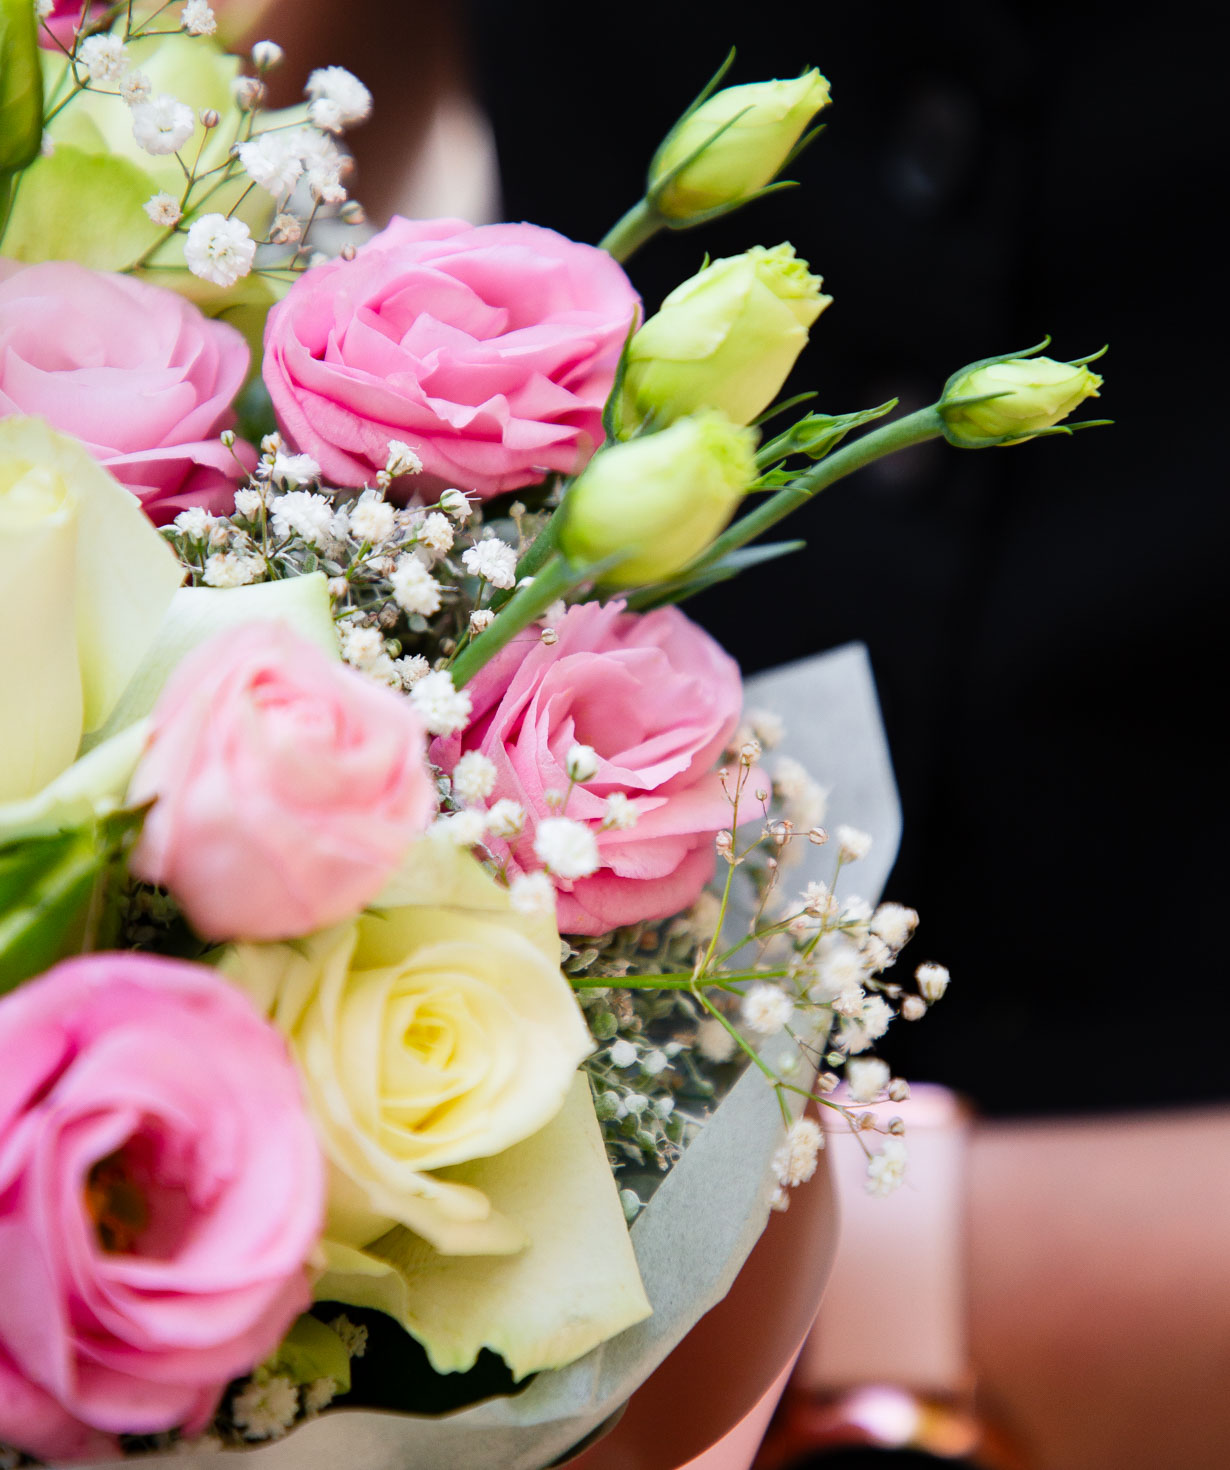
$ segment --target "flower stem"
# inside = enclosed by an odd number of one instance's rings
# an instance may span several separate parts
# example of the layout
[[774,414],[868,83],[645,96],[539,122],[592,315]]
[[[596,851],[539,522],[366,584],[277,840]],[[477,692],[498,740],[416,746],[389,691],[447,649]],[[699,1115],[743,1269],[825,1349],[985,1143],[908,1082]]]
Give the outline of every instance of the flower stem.
[[518,589],[487,629],[460,652],[451,667],[454,684],[459,689],[519,633],[540,617],[553,602],[592,573],[592,567],[578,568],[555,552],[545,563],[529,585]]
[[799,475],[794,482],[778,491],[732,525],[694,562],[678,574],[678,580],[682,581],[713,565],[729,552],[745,545],[836,481],[891,453],[942,436],[943,422],[935,406],[931,405],[885,425],[844,446]]
[[621,263],[627,260],[662,228],[662,217],[645,198],[641,198],[612,228],[599,243],[600,248],[605,250]]

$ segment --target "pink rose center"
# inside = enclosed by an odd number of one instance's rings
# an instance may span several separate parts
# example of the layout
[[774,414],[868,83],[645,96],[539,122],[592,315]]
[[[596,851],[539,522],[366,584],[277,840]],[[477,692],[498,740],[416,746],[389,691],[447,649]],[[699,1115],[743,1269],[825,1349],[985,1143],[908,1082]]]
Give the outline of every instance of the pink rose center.
[[178,1144],[147,1125],[111,1154],[97,1162],[90,1170],[85,1187],[85,1204],[102,1251],[113,1254],[137,1254],[147,1258],[172,1260],[185,1244],[195,1212],[186,1187],[194,1172],[192,1163]]

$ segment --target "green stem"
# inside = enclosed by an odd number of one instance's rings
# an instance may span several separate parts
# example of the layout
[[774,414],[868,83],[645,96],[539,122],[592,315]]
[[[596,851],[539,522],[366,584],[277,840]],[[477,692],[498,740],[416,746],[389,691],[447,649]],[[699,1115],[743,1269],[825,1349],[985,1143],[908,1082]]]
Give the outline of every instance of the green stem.
[[612,228],[600,242],[600,247],[613,256],[616,261],[623,263],[662,228],[663,221],[661,216],[646,199],[640,199]]
[[935,406],[931,405],[887,424],[840,448],[803,473],[791,484],[771,495],[752,511],[737,521],[715,540],[707,551],[678,575],[681,581],[713,565],[730,552],[745,545],[836,481],[891,453],[942,436],[943,422]]
[[540,617],[552,603],[590,574],[591,568],[577,568],[556,552],[543,566],[530,585],[519,589],[498,614],[486,631],[467,645],[454,661],[451,670],[455,686],[459,689],[519,633]]
[[678,989],[695,990],[700,987],[728,990],[733,986],[745,981],[789,978],[791,971],[784,969],[772,970],[751,970],[708,978],[688,972],[672,972],[613,977],[607,976],[567,976],[574,989],[604,988],[611,989],[651,989],[655,990]]

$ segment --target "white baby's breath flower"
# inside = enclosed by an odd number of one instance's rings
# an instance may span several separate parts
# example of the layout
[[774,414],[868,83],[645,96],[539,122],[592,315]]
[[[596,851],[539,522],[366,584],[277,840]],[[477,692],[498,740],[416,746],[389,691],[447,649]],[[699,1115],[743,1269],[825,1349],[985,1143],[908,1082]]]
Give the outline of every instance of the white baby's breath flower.
[[612,1043],[608,1051],[608,1058],[611,1064],[622,1069],[634,1065],[637,1060],[638,1052],[635,1044],[624,1038],[620,1038]]
[[289,454],[280,449],[275,454],[271,477],[280,484],[298,485],[312,483],[319,479],[321,472],[319,464],[312,456],[305,454]]
[[214,553],[205,560],[204,580],[207,585],[217,588],[226,588],[247,585],[260,579],[266,570],[263,556],[229,552]]
[[299,1408],[298,1390],[290,1379],[282,1375],[275,1375],[263,1380],[254,1379],[232,1400],[231,1415],[235,1426],[246,1439],[255,1441],[281,1438],[294,1422]]
[[390,580],[394,600],[406,613],[430,616],[439,610],[441,603],[440,585],[416,556],[404,555],[398,559]]
[[878,1058],[852,1058],[846,1063],[845,1076],[851,1100],[857,1103],[871,1103],[887,1088],[890,1078],[890,1070],[886,1063]]
[[841,924],[849,930],[853,930],[861,934],[866,932],[872,915],[871,905],[860,896],[851,895],[842,902],[840,920]]
[[411,692],[411,698],[431,734],[441,736],[451,734],[463,729],[470,720],[472,709],[471,696],[464,690],[459,690],[454,687],[451,675],[445,669],[426,674],[416,682]]
[[181,26],[187,34],[197,36],[213,35],[217,28],[216,16],[206,0],[186,0],[181,11]]
[[756,1034],[768,1037],[776,1034],[789,1023],[794,1010],[794,1004],[789,995],[778,986],[765,982],[757,982],[749,987],[742,997],[741,1014],[745,1025]]
[[329,1321],[328,1326],[340,1340],[350,1358],[361,1358],[365,1356],[368,1337],[368,1330],[365,1325],[353,1323],[344,1313]]
[[180,512],[173,521],[176,530],[186,537],[202,540],[208,538],[215,523],[215,516],[199,507],[193,507]]
[[410,690],[423,678],[431,672],[430,662],[421,655],[407,655],[394,660],[394,669],[404,689]]
[[149,100],[152,92],[152,83],[147,75],[139,71],[129,71],[119,83],[119,90],[122,100],[130,107],[134,107]]
[[[171,95],[163,93],[132,105],[131,112],[134,138],[141,148],[152,155],[159,156],[177,152],[191,138],[196,122],[192,109]],[[199,222],[225,220],[223,215],[206,215]],[[220,284],[232,284],[237,275],[230,280],[216,282]],[[247,227],[243,226],[244,235],[248,234]],[[247,268],[238,274],[247,274]]]
[[253,65],[257,70],[262,71],[270,70],[280,64],[284,57],[283,48],[275,42],[268,40],[260,40],[252,46],[250,54]]
[[255,257],[256,247],[247,225],[241,220],[227,217],[218,212],[199,216],[190,226],[184,248],[185,260],[191,272],[200,278],[221,286],[230,286],[250,272]]
[[303,1387],[303,1406],[306,1417],[313,1417],[328,1407],[336,1395],[338,1387],[337,1383],[332,1377],[321,1377],[313,1380]]
[[249,519],[254,519],[259,516],[262,504],[262,497],[260,491],[247,487],[241,487],[235,493],[234,503],[236,513]]
[[654,1048],[644,1055],[641,1060],[641,1067],[645,1074],[651,1076],[658,1076],[669,1064],[669,1060],[665,1052],[658,1048]]
[[333,507],[326,497],[317,493],[297,490],[276,497],[270,503],[269,511],[274,533],[278,538],[296,534],[310,544],[320,547],[334,539],[335,523]]
[[538,822],[533,845],[536,855],[553,874],[564,879],[575,879],[589,876],[598,869],[600,860],[596,838],[588,825],[565,817],[550,817]]
[[392,534],[395,523],[395,509],[375,491],[365,491],[350,509],[349,525],[352,536],[357,540],[377,545],[385,540]]
[[383,637],[377,628],[347,624],[341,631],[341,653],[345,661],[361,669],[370,670],[385,652]]
[[100,83],[118,83],[128,70],[130,63],[123,41],[118,35],[99,34],[88,37],[80,43],[77,52],[78,67],[86,72],[91,82]]
[[915,972],[915,976],[921,995],[930,1003],[934,1003],[944,996],[950,981],[950,973],[946,967],[933,963],[925,963],[918,966]]
[[[350,71],[338,66],[330,66],[315,70],[311,73],[305,90],[313,105],[322,102],[330,104],[327,114],[331,120],[336,120],[336,126],[329,126],[325,129],[331,132],[363,122],[370,116],[372,105],[372,94]],[[326,126],[318,121],[309,107],[309,117],[319,126]]]
[[163,228],[171,228],[178,224],[182,216],[180,201],[173,194],[163,191],[153,195],[143,206],[145,212],[152,223]]
[[906,994],[901,1001],[901,1017],[907,1021],[918,1021],[927,1013],[927,1003],[920,995]]
[[864,831],[849,825],[842,824],[837,827],[835,835],[839,844],[841,859],[847,863],[859,860],[866,856],[872,846],[872,837]]
[[395,439],[389,439],[386,454],[385,471],[392,479],[407,475],[416,475],[422,472],[423,466],[420,457],[406,442]]
[[880,1197],[886,1197],[900,1187],[904,1180],[907,1157],[906,1145],[899,1137],[887,1137],[880,1152],[868,1160],[866,1189],[868,1193]]
[[727,1029],[716,1018],[708,1017],[699,1022],[696,1040],[696,1047],[702,1057],[711,1062],[720,1063],[728,1061],[735,1051],[736,1042]]
[[54,12],[55,6],[55,0],[35,0],[34,8],[36,19],[40,22],[48,21]]
[[471,512],[469,498],[461,491],[455,488],[445,489],[441,496],[439,503],[442,511],[454,519],[461,521],[469,519]]
[[488,537],[462,553],[462,561],[470,575],[484,579],[497,589],[507,590],[512,588],[516,581],[516,555],[512,548],[494,537]]
[[859,987],[866,974],[862,955],[858,948],[843,936],[836,934],[826,934],[819,942],[813,952],[816,978],[809,991],[810,998],[821,1004],[832,1003],[853,988]]
[[471,633],[477,637],[486,631],[494,621],[495,613],[488,609],[476,609],[470,613],[469,624]]
[[548,875],[542,872],[518,875],[510,886],[510,898],[513,908],[527,916],[555,915],[555,889]]
[[779,744],[784,734],[784,723],[780,716],[774,712],[763,709],[754,709],[747,712],[747,720],[755,737],[764,748],[772,748]]
[[478,751],[468,751],[460,757],[452,774],[452,785],[454,793],[464,802],[475,803],[488,797],[493,791],[497,775],[496,765],[487,756]]
[[519,835],[524,828],[526,814],[524,808],[514,800],[507,798],[501,798],[490,807],[487,814],[488,828],[493,836],[505,840],[509,840]]
[[773,1173],[779,1184],[794,1188],[811,1179],[815,1174],[820,1150],[824,1147],[824,1135],[819,1125],[814,1119],[804,1116],[796,1120],[788,1130],[785,1141],[773,1154],[771,1164]]
[[635,826],[639,818],[639,811],[634,802],[623,792],[614,792],[607,797],[604,809],[602,825],[604,829],[619,830],[630,830]]
[[870,932],[881,939],[893,950],[899,950],[911,937],[919,921],[918,913],[914,909],[892,902],[880,904],[873,913],[870,925]]
[[591,780],[597,775],[599,765],[597,753],[591,746],[579,743],[572,746],[567,753],[565,767],[570,780],[582,784]]
[[484,812],[472,808],[456,813],[438,817],[428,830],[430,836],[461,848],[470,848],[482,841],[486,824]]
[[426,515],[422,523],[417,529],[418,542],[425,545],[438,555],[443,555],[452,549],[454,538],[453,528],[447,516],[437,512],[431,512]]
[[290,192],[303,173],[303,163],[292,134],[276,131],[266,131],[255,138],[237,145],[235,151],[243,168],[254,183],[278,199]]
[[891,1006],[880,995],[869,995],[863,1002],[859,1023],[870,1040],[877,1040],[885,1034],[894,1016]]

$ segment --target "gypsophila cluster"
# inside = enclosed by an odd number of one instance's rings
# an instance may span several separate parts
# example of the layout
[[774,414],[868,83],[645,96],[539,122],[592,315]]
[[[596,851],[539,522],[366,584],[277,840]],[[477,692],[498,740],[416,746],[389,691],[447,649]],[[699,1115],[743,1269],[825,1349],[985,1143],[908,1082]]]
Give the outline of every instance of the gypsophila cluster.
[[[161,233],[126,269],[186,270],[214,286],[229,287],[254,272],[285,282],[311,263],[319,247],[308,239],[321,213],[337,215],[347,226],[364,224],[363,210],[348,199],[349,158],[338,144],[339,135],[369,118],[373,99],[361,81],[341,66],[323,67],[310,73],[301,107],[281,110],[276,119],[265,117],[265,75],[284,60],[281,48],[271,41],[258,41],[249,53],[254,75],[241,75],[233,82],[231,107],[221,111],[202,105],[201,98],[154,90],[149,78],[133,64],[133,44],[177,27],[182,37],[210,48],[219,23],[209,0],[185,0],[171,19],[166,5],[115,6],[105,14],[111,30],[100,30],[95,7],[83,6],[76,31],[64,43],[64,77],[49,80],[50,118],[57,117],[83,93],[103,97],[124,116],[137,146],[153,158],[177,156],[183,172],[183,185],[173,194],[156,194],[143,203],[144,213]],[[35,8],[40,21],[50,21],[54,6],[41,3]]]

